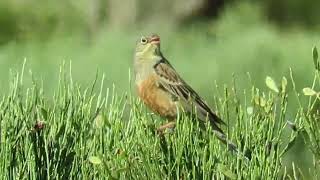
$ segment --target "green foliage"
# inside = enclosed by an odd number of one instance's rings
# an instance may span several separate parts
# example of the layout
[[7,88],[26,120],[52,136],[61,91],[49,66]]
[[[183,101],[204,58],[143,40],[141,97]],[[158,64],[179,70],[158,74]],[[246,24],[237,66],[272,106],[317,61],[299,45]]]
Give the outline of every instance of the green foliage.
[[[309,76],[312,72],[312,64],[305,61],[310,58],[310,44],[314,44],[319,33],[301,29],[280,31],[274,26],[267,23],[261,9],[248,3],[228,7],[221,15],[220,19],[208,25],[193,26],[189,29],[170,32],[156,26],[141,30],[129,32],[104,30],[89,45],[86,34],[74,33],[70,36],[54,36],[47,41],[39,41],[34,35],[41,36],[40,32],[44,32],[45,37],[51,37],[49,32],[78,29],[77,18],[81,19],[80,24],[85,24],[82,10],[83,2],[69,1],[70,5],[41,2],[38,6],[33,6],[31,2],[6,9],[9,2],[0,1],[0,22],[9,23],[0,32],[6,31],[9,35],[0,36],[0,40],[4,42],[24,24],[26,32],[30,31],[30,41],[5,44],[0,47],[0,92],[5,94],[0,99],[0,152],[1,156],[0,167],[0,178],[32,179],[49,177],[61,179],[76,178],[93,178],[126,179],[130,178],[141,179],[147,175],[151,178],[160,179],[166,177],[187,179],[192,177],[235,179],[281,178],[285,177],[295,179],[316,177],[319,167],[319,76],[316,70],[314,81],[309,83]],[[161,36],[163,52],[184,78],[189,83],[207,100],[210,105],[214,104],[218,113],[229,125],[223,128],[228,132],[228,137],[240,147],[239,154],[231,153],[209,131],[198,132],[196,124],[190,123],[189,119],[182,114],[177,129],[163,139],[159,138],[153,129],[163,123],[157,116],[147,113],[140,101],[128,95],[121,95],[129,91],[127,70],[131,65],[134,43],[143,32],[158,32]],[[17,69],[24,59],[27,59],[25,71],[32,75],[23,76],[7,69]],[[64,72],[62,67],[59,78],[59,66],[63,60],[68,61],[72,59],[72,72]],[[313,48],[314,69],[319,70],[317,50]],[[92,82],[98,69],[98,75],[105,73],[104,79]],[[70,28],[63,27],[70,21],[77,23]],[[99,82],[110,89],[97,88]],[[243,155],[251,154],[251,160],[246,160]],[[46,7],[40,11],[34,11],[32,7],[41,8]],[[294,74],[289,72],[288,67],[292,67]],[[41,27],[38,32],[31,29]],[[60,4],[67,9],[59,9]],[[69,16],[69,12],[75,12],[73,16]],[[110,90],[114,82],[117,86]],[[223,88],[215,84],[225,84]],[[53,8],[48,12],[46,6]],[[218,88],[212,91],[214,84]],[[67,23],[58,24],[59,20]],[[231,83],[232,73],[235,77]],[[19,23],[11,20],[16,18]]]
[[302,1],[300,0],[284,0],[280,1],[276,0],[265,0],[262,4],[266,7],[267,13],[270,18],[271,19],[283,25],[298,24],[306,26],[306,25],[311,26],[318,26],[319,28],[319,22],[318,18],[320,14],[319,9],[320,2],[319,1],[307,0]]
[[[313,49],[313,60],[315,64],[315,71],[314,78],[310,89],[309,87],[303,89],[303,91],[304,95],[309,96],[308,105],[307,107],[302,107],[300,102],[299,101],[300,104],[301,112],[303,112],[303,117],[305,120],[305,126],[306,135],[308,139],[309,142],[310,140],[310,148],[314,155],[314,162],[313,166],[315,170],[319,170],[320,168],[320,117],[319,104],[320,106],[319,98],[320,93],[314,89],[320,87],[320,82],[319,65],[317,52],[317,48],[315,46]],[[298,92],[296,92],[296,96],[298,97]]]
[[[203,20],[201,14],[205,14],[209,16],[208,20],[217,20],[208,14],[217,14],[221,17],[225,16],[225,9],[241,16],[232,16],[233,20],[245,27],[253,21],[266,21],[271,19],[284,25],[283,28],[287,28],[287,24],[294,24],[300,27],[307,25],[312,25],[318,29],[318,21],[319,13],[318,9],[319,3],[312,0],[303,1],[299,0],[286,0],[282,1],[270,0],[259,2],[247,0],[210,3],[204,3],[209,0],[191,1],[186,1],[180,0],[173,2],[166,0],[154,2],[143,0],[137,0],[130,3],[134,7],[125,8],[122,4],[112,0],[97,0],[91,1],[77,0],[67,0],[58,2],[54,0],[41,1],[31,0],[19,1],[21,0],[1,0],[0,5],[0,45],[13,41],[20,40],[28,40],[36,38],[43,40],[58,34],[65,34],[69,35],[75,32],[84,32],[93,36],[102,30],[104,26],[111,26],[114,24],[125,24],[129,20],[130,30],[134,27],[139,29],[154,24],[161,25],[162,28],[169,24],[175,27],[183,24],[184,19],[192,19],[185,24],[192,25]],[[207,4],[213,6],[213,10],[218,12],[212,12],[200,12],[208,9]],[[227,8],[218,5],[223,3]],[[218,6],[218,10],[214,7]],[[259,16],[256,15],[258,11]]]
[[[297,137],[304,130],[303,118],[310,117],[299,110],[292,122],[287,122],[288,95],[286,90],[275,92],[263,92],[255,86],[245,94],[239,93],[235,87],[223,89],[223,96],[214,98],[218,107],[217,111],[224,120],[229,124],[226,130],[228,139],[236,143],[238,147],[238,152],[232,152],[217,139],[213,133],[210,126],[205,130],[201,130],[198,124],[184,114],[180,114],[177,120],[177,128],[161,137],[156,133],[155,128],[161,124],[160,119],[146,111],[140,101],[128,94],[120,95],[114,89],[104,88],[104,75],[101,80],[96,79],[91,86],[84,88],[80,87],[71,77],[67,76],[62,66],[59,80],[53,97],[49,98],[44,95],[43,88],[34,81],[32,86],[24,88],[24,69],[21,74],[16,73],[11,83],[10,90],[0,101],[1,137],[0,152],[2,159],[0,163],[0,173],[2,178],[21,179],[51,178],[56,179],[72,179],[76,178],[85,179],[101,178],[116,179],[140,179],[145,177],[157,179],[167,178],[172,179],[259,179],[263,178],[272,179],[286,178],[292,176],[286,171],[292,168],[287,166],[282,162],[284,157],[294,145]],[[306,128],[307,133],[312,135],[311,144],[318,142],[319,134],[313,134],[318,126],[310,123]],[[304,177],[293,162],[293,175],[297,177]],[[286,133],[288,125],[292,130]],[[98,94],[94,91],[99,85]],[[239,100],[242,95],[245,101]],[[264,104],[255,100],[263,100]],[[252,108],[251,112],[246,110]]]
[[[16,18],[16,16],[13,11],[12,13],[12,8],[5,3],[6,2],[1,1],[0,4],[0,27],[1,25],[0,32],[0,44],[4,43],[13,39],[17,32],[18,26],[15,21],[12,20]],[[11,18],[6,18],[9,17]]]
[[0,1],[0,45],[4,44],[11,41],[26,40],[37,38],[41,40],[46,39],[56,34],[70,34],[78,31],[85,32],[87,24],[87,20],[85,11],[86,3],[79,1],[68,0],[59,2],[53,1],[40,1],[30,0],[22,1],[14,0],[6,1]]
[[272,78],[268,76],[267,76],[266,80],[266,84],[268,87],[269,88],[274,91],[274,92],[279,93],[279,90],[276,84]]
[[320,64],[318,60],[318,52],[316,46],[312,49],[313,59],[314,65],[316,70],[319,70],[320,68]]

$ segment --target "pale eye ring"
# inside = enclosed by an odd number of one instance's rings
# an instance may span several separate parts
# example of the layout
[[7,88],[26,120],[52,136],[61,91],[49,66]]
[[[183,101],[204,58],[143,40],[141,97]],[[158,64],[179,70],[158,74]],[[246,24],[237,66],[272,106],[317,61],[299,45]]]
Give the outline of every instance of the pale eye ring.
[[141,43],[144,44],[148,43],[147,42],[147,39],[144,37],[141,38]]

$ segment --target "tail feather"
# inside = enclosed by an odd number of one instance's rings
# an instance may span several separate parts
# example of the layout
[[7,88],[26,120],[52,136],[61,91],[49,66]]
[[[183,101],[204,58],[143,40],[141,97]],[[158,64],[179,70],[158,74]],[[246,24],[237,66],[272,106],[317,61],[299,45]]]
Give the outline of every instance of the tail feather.
[[227,138],[225,134],[220,132],[220,131],[213,130],[214,132],[214,133],[218,139],[228,147],[228,150],[237,154],[239,154],[243,156],[248,160],[252,159],[251,158],[251,154],[250,152],[248,153],[242,154],[238,153],[240,152],[236,144],[229,140]]

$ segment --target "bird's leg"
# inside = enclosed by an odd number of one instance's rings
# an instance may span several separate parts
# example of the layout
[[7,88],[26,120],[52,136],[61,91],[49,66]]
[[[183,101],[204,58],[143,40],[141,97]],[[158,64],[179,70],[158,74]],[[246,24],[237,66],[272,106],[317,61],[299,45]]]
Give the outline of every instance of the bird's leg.
[[175,121],[170,121],[172,122],[169,122],[160,126],[161,127],[157,128],[157,132],[160,134],[163,134],[166,129],[173,129],[175,127],[176,123]]

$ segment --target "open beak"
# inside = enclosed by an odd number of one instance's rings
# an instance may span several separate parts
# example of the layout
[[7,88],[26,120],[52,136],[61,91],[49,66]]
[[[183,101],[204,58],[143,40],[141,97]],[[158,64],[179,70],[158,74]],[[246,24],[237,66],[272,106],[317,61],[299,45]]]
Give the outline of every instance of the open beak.
[[151,36],[150,43],[155,44],[160,44],[160,37],[156,36],[152,37]]

